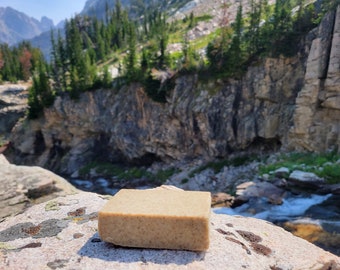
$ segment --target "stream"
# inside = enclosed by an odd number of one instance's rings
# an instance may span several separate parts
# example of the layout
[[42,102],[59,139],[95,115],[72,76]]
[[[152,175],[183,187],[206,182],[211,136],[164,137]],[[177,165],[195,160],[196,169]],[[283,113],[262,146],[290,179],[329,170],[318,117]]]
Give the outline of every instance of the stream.
[[283,200],[282,205],[275,205],[268,203],[267,199],[263,198],[258,198],[250,201],[238,207],[234,208],[220,207],[222,208],[214,208],[213,211],[218,214],[237,215],[256,218],[266,220],[284,228],[295,235],[303,238],[317,245],[326,250],[340,256],[340,195],[334,195],[330,194],[324,195],[310,194],[300,195],[296,195],[289,193]]

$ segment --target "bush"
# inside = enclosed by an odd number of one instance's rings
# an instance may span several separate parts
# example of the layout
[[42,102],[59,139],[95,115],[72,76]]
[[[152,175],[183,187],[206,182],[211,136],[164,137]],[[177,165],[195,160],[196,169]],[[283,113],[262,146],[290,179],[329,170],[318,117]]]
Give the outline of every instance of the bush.
[[[280,156],[277,162],[270,164],[260,166],[259,171],[260,174],[267,174],[276,170],[282,167],[286,167],[291,171],[296,170],[300,170],[314,173],[319,176],[323,178],[330,184],[340,183],[340,166],[336,162],[340,159],[340,155],[334,152],[317,154],[315,153],[301,153],[296,152],[288,154],[284,154]],[[328,165],[324,164],[331,163]]]

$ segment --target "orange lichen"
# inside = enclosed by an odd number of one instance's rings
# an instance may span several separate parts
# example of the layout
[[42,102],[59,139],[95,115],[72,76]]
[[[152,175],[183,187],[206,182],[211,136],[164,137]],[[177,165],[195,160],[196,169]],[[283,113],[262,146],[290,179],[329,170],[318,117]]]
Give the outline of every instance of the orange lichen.
[[32,236],[35,235],[36,235],[40,232],[41,228],[41,225],[37,225],[39,226],[34,226],[26,228],[21,229],[24,230],[22,231]]
[[83,208],[79,208],[74,211],[68,212],[67,215],[71,217],[76,217],[83,216],[85,213],[86,207],[81,207]]

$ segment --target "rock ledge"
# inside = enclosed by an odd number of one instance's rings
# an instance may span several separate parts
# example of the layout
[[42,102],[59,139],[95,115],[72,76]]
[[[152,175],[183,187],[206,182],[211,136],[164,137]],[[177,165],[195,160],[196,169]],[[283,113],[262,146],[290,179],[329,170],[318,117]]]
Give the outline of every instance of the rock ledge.
[[208,252],[198,252],[163,250],[123,248],[100,241],[97,231],[97,212],[106,202],[108,198],[92,193],[81,192],[76,194],[57,198],[31,207],[22,214],[7,219],[0,224],[0,269],[132,269],[269,269],[333,269],[340,269],[340,259],[336,256],[317,247],[302,239],[296,237],[281,228],[264,221],[250,218],[211,214],[210,243]]

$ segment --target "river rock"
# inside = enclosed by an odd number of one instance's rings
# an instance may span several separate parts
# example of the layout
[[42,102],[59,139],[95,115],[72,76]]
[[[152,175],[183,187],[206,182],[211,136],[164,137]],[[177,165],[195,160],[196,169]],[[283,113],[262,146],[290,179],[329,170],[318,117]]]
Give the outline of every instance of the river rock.
[[218,193],[212,194],[212,201],[211,206],[214,207],[231,207],[233,204],[234,200],[234,196],[231,195],[226,193],[220,192]]
[[244,201],[244,202],[248,201],[252,198],[265,198],[272,204],[282,204],[282,201],[285,194],[285,190],[282,189],[269,182],[260,182],[256,183],[252,182],[248,182],[242,184],[237,187],[237,194],[240,196],[236,198],[237,205],[240,205],[240,201]]
[[[308,220],[298,220],[290,222],[285,222],[282,227],[291,232],[296,236],[298,236],[321,247],[331,251],[335,254],[340,254],[340,233],[332,231],[327,230],[327,225],[330,227],[331,226],[327,224],[320,224],[311,222]],[[339,221],[337,225],[337,229],[339,229]]]
[[289,175],[290,171],[289,169],[285,167],[282,167],[280,168],[276,170],[275,169],[274,175],[277,177],[281,178],[285,178]]
[[28,205],[34,202],[45,201],[58,196],[75,193],[78,190],[75,188],[64,179],[42,168],[38,167],[17,166],[9,163],[5,157],[0,154],[0,220],[7,216],[16,214],[23,211]]
[[92,193],[81,192],[76,194],[57,198],[31,207],[22,214],[7,219],[0,224],[0,269],[55,269],[59,268],[70,269],[194,269],[292,269],[318,270],[323,269],[340,269],[340,258],[325,251],[306,241],[295,236],[281,228],[262,220],[224,215],[211,214],[210,247],[206,252],[198,252],[146,249],[125,248],[112,245],[101,241],[97,232],[97,212],[106,202],[108,198]]
[[316,174],[313,173],[296,170],[294,170],[289,176],[289,182],[292,183],[292,182],[300,186],[302,186],[311,188],[315,188],[321,186],[319,185],[325,184],[325,180],[323,178],[319,178]]

